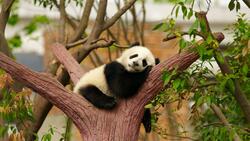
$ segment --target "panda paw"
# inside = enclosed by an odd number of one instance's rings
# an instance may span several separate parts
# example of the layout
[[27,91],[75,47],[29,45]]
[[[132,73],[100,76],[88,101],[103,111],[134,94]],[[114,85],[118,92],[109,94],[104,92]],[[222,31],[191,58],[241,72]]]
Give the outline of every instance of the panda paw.
[[101,107],[99,108],[106,109],[111,109],[115,107],[117,103],[115,98],[111,97],[107,97],[107,99],[105,99],[105,100],[101,102],[99,106]]

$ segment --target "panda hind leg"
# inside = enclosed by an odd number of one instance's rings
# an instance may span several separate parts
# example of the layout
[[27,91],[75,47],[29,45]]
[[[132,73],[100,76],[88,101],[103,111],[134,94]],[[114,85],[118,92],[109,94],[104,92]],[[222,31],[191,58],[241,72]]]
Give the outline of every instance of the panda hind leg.
[[102,109],[111,109],[115,107],[116,103],[116,101],[114,97],[111,97],[104,94],[96,87],[94,86],[87,86],[89,87],[81,88],[79,89],[79,93],[84,97],[91,103],[96,107]]
[[151,131],[151,125],[152,127],[151,122],[151,113],[150,109],[145,109],[143,117],[142,122],[144,126],[146,133],[150,133]]

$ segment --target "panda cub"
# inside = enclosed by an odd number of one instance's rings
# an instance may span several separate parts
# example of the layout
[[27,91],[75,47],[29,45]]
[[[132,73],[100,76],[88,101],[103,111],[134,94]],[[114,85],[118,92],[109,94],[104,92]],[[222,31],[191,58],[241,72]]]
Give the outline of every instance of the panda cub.
[[128,98],[136,94],[138,90],[142,85],[145,81],[152,67],[156,65],[159,62],[157,58],[156,60],[150,50],[144,47],[140,46],[135,46],[131,48],[126,50],[125,50],[119,58],[109,63],[96,68],[88,72],[82,76],[74,88],[74,92],[80,94],[86,98],[91,103],[98,108],[105,109],[109,109],[113,108],[116,104],[116,98]]
[[[139,89],[145,81],[152,67],[159,63],[159,59],[154,57],[150,50],[144,47],[140,46],[134,46],[129,49],[125,50],[119,58],[114,61],[91,70],[82,76],[74,88],[74,92],[80,94],[84,97],[97,108],[106,109],[111,109],[115,107],[117,98],[124,99],[128,98],[136,94]],[[150,132],[151,128],[150,118],[151,116],[149,109],[146,109],[144,115],[142,122],[145,126],[146,132]]]

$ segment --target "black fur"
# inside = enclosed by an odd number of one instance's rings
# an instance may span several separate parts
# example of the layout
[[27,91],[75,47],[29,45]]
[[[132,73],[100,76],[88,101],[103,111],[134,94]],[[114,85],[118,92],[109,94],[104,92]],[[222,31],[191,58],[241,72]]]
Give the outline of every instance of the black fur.
[[104,72],[107,82],[109,88],[111,92],[115,97],[122,98],[127,98],[132,96],[135,95],[140,87],[145,81],[152,67],[147,67],[144,71],[140,72],[136,72],[132,73],[127,71],[121,64],[115,61],[106,65],[105,68]]
[[160,63],[160,59],[159,58],[155,58],[155,63],[156,65]]
[[149,133],[151,130],[151,113],[150,109],[145,109],[143,117],[142,122],[144,126],[146,133]]
[[90,86],[84,87],[79,89],[79,93],[83,96],[90,102],[95,106],[98,108],[105,109],[111,109],[115,107],[116,103],[116,102],[115,98],[108,96],[104,94],[96,87],[92,85],[88,85]]

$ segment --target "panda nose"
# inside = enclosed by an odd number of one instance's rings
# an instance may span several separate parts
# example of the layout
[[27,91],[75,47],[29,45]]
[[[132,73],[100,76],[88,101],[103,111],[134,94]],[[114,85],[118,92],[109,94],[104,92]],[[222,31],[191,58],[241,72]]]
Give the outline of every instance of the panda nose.
[[139,66],[140,65],[136,62],[133,62],[134,67],[135,66]]

